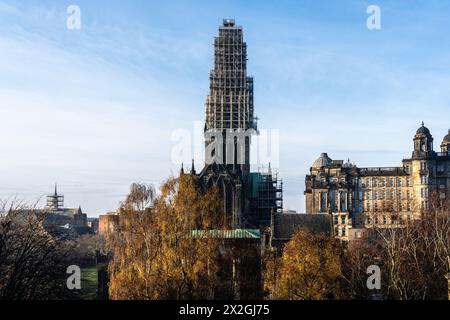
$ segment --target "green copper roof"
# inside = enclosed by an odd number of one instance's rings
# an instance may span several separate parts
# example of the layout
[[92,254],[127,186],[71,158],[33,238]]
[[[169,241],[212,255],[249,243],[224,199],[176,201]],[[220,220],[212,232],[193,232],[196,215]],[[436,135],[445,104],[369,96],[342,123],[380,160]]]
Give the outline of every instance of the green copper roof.
[[235,229],[233,230],[193,230],[191,235],[195,238],[199,238],[210,237],[222,239],[260,239],[260,230],[256,229]]

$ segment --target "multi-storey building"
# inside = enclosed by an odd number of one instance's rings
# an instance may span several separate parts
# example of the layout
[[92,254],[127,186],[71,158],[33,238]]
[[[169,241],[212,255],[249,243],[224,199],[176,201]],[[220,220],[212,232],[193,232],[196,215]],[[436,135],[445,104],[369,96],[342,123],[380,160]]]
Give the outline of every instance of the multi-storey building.
[[428,128],[423,123],[414,136],[414,150],[411,158],[404,159],[402,167],[360,168],[348,161],[332,160],[325,152],[315,161],[310,170],[310,174],[306,176],[306,213],[328,213],[333,215],[334,229],[336,235],[345,241],[360,236],[353,231],[376,226],[382,228],[386,228],[405,224],[409,221],[420,218],[420,214],[428,208],[431,195],[436,194],[442,198],[448,197],[450,193],[450,132],[443,140],[440,153],[435,151],[433,145],[433,138]]

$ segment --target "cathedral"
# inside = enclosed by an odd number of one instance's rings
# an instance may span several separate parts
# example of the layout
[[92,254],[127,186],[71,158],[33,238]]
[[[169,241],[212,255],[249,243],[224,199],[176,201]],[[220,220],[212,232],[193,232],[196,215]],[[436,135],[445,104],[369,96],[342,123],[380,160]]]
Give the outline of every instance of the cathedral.
[[226,214],[228,227],[235,229],[257,229],[269,225],[272,213],[282,212],[282,183],[270,168],[265,172],[251,172],[250,165],[250,151],[252,138],[258,134],[257,121],[254,111],[254,96],[253,79],[247,75],[247,45],[244,40],[242,27],[236,25],[234,20],[225,19],[219,29],[219,33],[214,42],[214,67],[210,74],[210,91],[206,99],[205,110],[206,116],[204,132],[205,136],[205,167],[200,173],[194,172],[196,167],[192,166],[191,175],[195,175],[198,179],[200,186],[204,189],[214,186],[218,187],[223,198],[224,211]]
[[375,226],[381,228],[387,228],[405,224],[409,221],[420,218],[420,214],[429,207],[431,196],[435,195],[443,199],[447,198],[450,194],[450,131],[442,140],[440,153],[434,150],[434,139],[429,129],[423,124],[415,133],[412,157],[403,160],[402,167],[360,168],[349,161],[345,163],[341,160],[333,160],[324,152],[313,164],[310,170],[310,174],[306,176],[306,210],[308,214],[327,213],[333,215],[334,234],[345,241],[361,237],[361,230]]

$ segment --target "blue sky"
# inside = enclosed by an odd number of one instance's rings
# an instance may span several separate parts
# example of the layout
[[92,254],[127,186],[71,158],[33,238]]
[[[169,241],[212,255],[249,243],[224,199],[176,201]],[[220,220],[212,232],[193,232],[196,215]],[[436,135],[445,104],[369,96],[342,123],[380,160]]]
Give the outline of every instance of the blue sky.
[[[171,162],[172,135],[177,129],[193,130],[194,122],[203,121],[204,103],[208,90],[208,73],[212,66],[213,39],[223,18],[235,18],[244,28],[249,57],[248,70],[255,79],[256,112],[260,119],[259,128],[280,130],[280,175],[285,181],[285,207],[300,211],[304,211],[304,177],[312,163],[321,152],[328,152],[333,159],[350,159],[360,166],[395,166],[411,153],[413,135],[423,119],[434,134],[436,150],[449,127],[450,78],[450,3],[442,1],[220,1],[100,1],[8,1],[0,0],[0,198],[20,197],[32,202],[50,191],[57,181],[69,207],[81,205],[92,216],[115,209],[133,181],[160,183],[168,176],[178,172],[180,166]],[[71,3],[81,7],[82,29],[74,32],[66,28],[67,8]],[[375,4],[381,7],[382,30],[370,31],[366,28],[367,6]]]

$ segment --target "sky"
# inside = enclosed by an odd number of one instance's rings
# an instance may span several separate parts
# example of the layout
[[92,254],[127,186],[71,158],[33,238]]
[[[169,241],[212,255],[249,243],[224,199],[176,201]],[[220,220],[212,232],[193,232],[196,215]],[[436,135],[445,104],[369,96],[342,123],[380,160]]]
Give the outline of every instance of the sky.
[[[350,160],[360,166],[400,166],[402,159],[411,155],[413,135],[423,120],[434,136],[436,150],[450,127],[450,1],[332,1],[294,0],[290,1],[236,0],[221,1],[145,0],[118,1],[0,0],[0,199],[21,199],[31,202],[40,201],[58,185],[68,207],[82,207],[91,217],[114,210],[124,198],[133,182],[153,183],[157,187],[167,178],[179,172],[180,164],[173,162],[174,134],[181,131],[192,134],[191,142],[203,143],[193,129],[204,121],[204,105],[209,86],[208,75],[213,63],[213,41],[224,18],[233,18],[243,27],[248,49],[248,73],[255,78],[255,108],[261,130],[279,130],[279,175],[284,181],[285,208],[304,212],[304,180],[312,163],[324,151],[333,159]],[[366,26],[368,5],[378,5],[381,11],[381,30],[369,30]],[[77,5],[81,11],[81,30],[67,29],[67,7]],[[202,159],[196,156],[197,171],[202,169]]]

